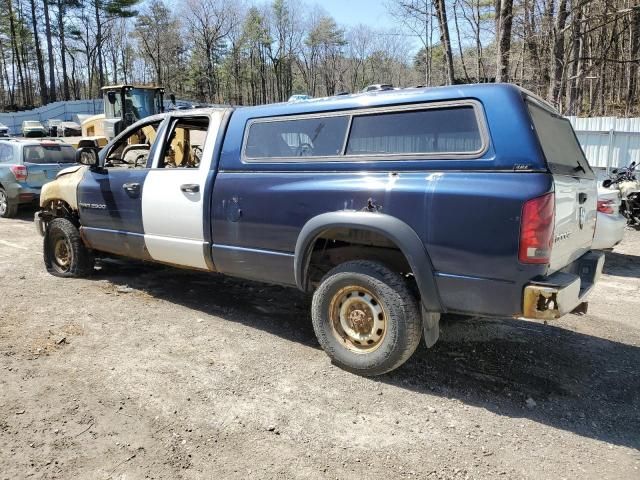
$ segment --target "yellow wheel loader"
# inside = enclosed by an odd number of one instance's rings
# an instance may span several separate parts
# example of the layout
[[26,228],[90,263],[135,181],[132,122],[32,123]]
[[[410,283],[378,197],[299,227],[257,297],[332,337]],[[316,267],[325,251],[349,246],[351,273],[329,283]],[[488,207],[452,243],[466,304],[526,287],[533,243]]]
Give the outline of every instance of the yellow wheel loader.
[[[149,116],[164,112],[164,88],[151,86],[115,85],[113,86],[106,86],[101,89],[104,102],[104,114],[94,115],[82,121],[82,137],[93,139],[101,147],[129,126],[141,119]],[[171,99],[175,104],[175,97],[171,94]]]

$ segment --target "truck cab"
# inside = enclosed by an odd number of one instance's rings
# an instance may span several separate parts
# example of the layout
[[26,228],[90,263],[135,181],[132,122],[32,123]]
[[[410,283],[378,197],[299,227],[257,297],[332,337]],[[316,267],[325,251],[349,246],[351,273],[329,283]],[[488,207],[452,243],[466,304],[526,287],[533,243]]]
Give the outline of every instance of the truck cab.
[[336,364],[361,375],[377,375],[398,367],[413,353],[422,337],[430,347],[437,341],[441,313],[550,321],[582,306],[602,270],[604,256],[590,250],[596,221],[597,184],[568,121],[532,94],[512,85],[471,85],[430,89],[411,89],[365,93],[311,101],[241,108],[224,107],[172,112],[151,116],[127,128],[98,153],[90,148],[79,148],[78,159],[86,166],[66,173],[44,189],[37,221],[45,235],[45,265],[54,276],[78,276],[92,273],[95,256],[116,255],[299,288],[313,296],[311,317],[319,342]]

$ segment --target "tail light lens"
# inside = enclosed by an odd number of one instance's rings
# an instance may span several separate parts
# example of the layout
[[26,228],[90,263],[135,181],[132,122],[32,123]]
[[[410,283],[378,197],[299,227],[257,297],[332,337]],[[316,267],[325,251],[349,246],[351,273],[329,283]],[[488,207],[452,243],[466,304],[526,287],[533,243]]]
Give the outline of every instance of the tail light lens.
[[552,192],[543,196],[532,199],[526,202],[523,207],[521,221],[519,253],[519,261],[523,263],[534,264],[544,264],[549,263],[553,242],[555,207],[555,194]]
[[22,165],[14,165],[10,167],[10,169],[14,176],[16,180],[16,181],[21,182],[26,181],[28,173],[27,168],[26,166]]
[[613,214],[615,213],[614,208],[615,204],[613,200],[598,200],[597,203],[597,208],[598,212],[599,212],[607,214]]

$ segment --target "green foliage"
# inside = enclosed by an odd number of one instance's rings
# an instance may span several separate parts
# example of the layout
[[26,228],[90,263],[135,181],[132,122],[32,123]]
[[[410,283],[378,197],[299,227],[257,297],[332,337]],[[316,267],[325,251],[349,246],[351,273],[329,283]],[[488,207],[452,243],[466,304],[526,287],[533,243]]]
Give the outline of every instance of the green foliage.
[[346,46],[346,41],[344,37],[344,30],[339,28],[332,17],[324,16],[318,21],[316,26],[310,31],[305,41],[308,46],[321,46],[326,48]]
[[105,12],[109,16],[124,18],[131,18],[137,16],[138,12],[135,8],[140,2],[140,0],[93,0],[99,4],[99,8]]
[[271,40],[266,22],[266,20],[256,7],[251,7],[248,12],[244,25],[243,32],[243,39],[245,44],[250,48],[257,46],[258,47],[269,45]]

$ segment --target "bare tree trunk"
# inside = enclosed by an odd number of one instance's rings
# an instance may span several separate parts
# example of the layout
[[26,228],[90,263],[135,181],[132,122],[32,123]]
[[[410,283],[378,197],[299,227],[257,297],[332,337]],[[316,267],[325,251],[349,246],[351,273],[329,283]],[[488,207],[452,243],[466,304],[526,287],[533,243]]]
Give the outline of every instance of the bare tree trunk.
[[551,60],[552,64],[550,70],[551,74],[547,97],[548,101],[555,104],[559,101],[558,95],[560,90],[562,81],[561,77],[564,64],[565,47],[564,30],[568,14],[567,7],[567,0],[560,0],[555,24],[553,30],[553,46]]
[[44,105],[47,103],[47,93],[46,78],[43,59],[37,25],[37,17],[35,0],[30,0],[32,23],[36,56],[40,94],[41,104]]
[[457,0],[456,1],[453,6],[454,12],[454,18],[456,30],[457,40],[459,51],[460,59],[465,76],[466,82],[470,84],[471,80],[466,67],[463,50],[462,44],[460,36],[460,31],[458,23],[458,17],[456,9],[457,5]]
[[567,98],[567,105],[565,111],[570,115],[575,115],[577,112],[578,95],[582,85],[582,58],[584,41],[581,32],[582,8],[578,8],[573,12],[571,38],[572,40],[572,60],[569,80],[569,90]]
[[58,14],[58,33],[60,44],[60,51],[62,72],[63,88],[63,92],[64,100],[70,100],[69,82],[68,81],[66,58],[66,43],[64,19],[65,13],[65,7],[64,0],[57,0]]
[[498,43],[497,57],[496,82],[505,82],[509,80],[509,63],[511,43],[511,34],[513,14],[513,0],[500,0],[500,10],[498,20],[499,30],[498,28],[497,45]]
[[636,6],[631,13],[630,28],[630,56],[631,62],[629,65],[629,75],[627,93],[627,97],[626,114],[630,116],[632,107],[636,105],[638,97],[637,89],[638,81],[638,65],[640,61],[640,7]]
[[481,23],[480,0],[476,0],[475,5],[476,9],[473,14],[474,20],[474,31],[476,50],[476,72],[477,76],[476,81],[478,82],[482,82],[486,81],[486,72],[484,68],[482,57],[481,27]]
[[52,40],[51,27],[49,11],[49,0],[43,0],[45,23],[45,31],[47,43],[47,47],[49,70],[49,77],[48,100],[50,102],[56,102],[56,92],[55,69]]
[[99,83],[98,90],[105,85],[102,46],[103,42],[102,25],[102,21],[100,17],[100,0],[94,0],[95,15],[96,25],[96,39],[98,66]]
[[21,91],[21,99],[23,103],[26,102],[26,90],[23,69],[23,62],[21,58],[21,54],[17,39],[18,39],[15,22],[15,17],[13,9],[12,0],[6,0],[8,8],[9,19],[11,38],[13,53],[18,72],[19,83],[19,87]]
[[451,85],[455,83],[453,60],[448,23],[447,18],[445,0],[435,0],[435,6],[437,17],[439,22],[439,26],[441,43],[444,49],[444,53],[445,71],[447,83]]
[[[0,85],[6,85],[8,96],[8,104],[14,104],[14,94],[9,77],[7,63],[6,64],[4,45],[2,41],[2,37],[0,37],[0,65],[2,68],[2,76],[1,80]],[[4,108],[4,95],[2,98]]]

